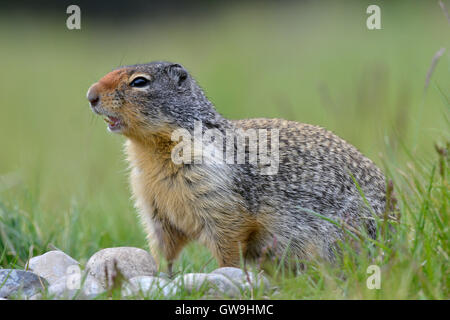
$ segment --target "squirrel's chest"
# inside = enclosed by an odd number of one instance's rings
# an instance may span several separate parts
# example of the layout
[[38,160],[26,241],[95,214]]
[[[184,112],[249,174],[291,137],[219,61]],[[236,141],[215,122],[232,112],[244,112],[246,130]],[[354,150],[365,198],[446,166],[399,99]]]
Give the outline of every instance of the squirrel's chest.
[[131,172],[130,179],[133,195],[140,213],[144,215],[149,215],[153,219],[167,219],[181,230],[188,232],[193,236],[199,232],[202,226],[199,209],[202,205],[195,202],[195,192],[187,183],[178,177],[169,177],[163,170],[156,173],[157,169],[151,171],[147,168],[142,169],[138,167],[133,167]]
[[131,166],[130,181],[136,206],[144,218],[158,219],[167,219],[175,226],[191,237],[198,237],[208,220],[214,219],[214,214],[218,213],[224,206],[234,205],[233,195],[226,192],[231,182],[229,174],[220,169],[205,165],[194,168],[176,168],[170,159],[157,159],[145,153],[137,153],[132,149],[128,149],[128,159]]

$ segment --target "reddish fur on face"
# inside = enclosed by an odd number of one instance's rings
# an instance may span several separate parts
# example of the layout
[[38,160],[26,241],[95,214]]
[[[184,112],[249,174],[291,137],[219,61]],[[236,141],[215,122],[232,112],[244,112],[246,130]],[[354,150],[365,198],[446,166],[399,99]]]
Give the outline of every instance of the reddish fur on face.
[[170,156],[170,149],[177,143],[172,143],[170,139],[171,134],[174,128],[168,128],[159,127],[156,135],[148,124],[145,116],[140,111],[142,106],[133,104],[125,99],[120,99],[117,94],[118,91],[124,93],[132,72],[129,68],[122,68],[114,71],[107,74],[96,83],[91,90],[96,90],[100,98],[102,109],[113,113],[119,116],[123,121],[123,127],[121,133],[128,138],[136,140],[145,144],[149,144],[155,146],[157,151],[161,152],[165,151]]
[[99,80],[98,84],[100,91],[106,90],[104,91],[114,90],[118,88],[120,83],[127,74],[126,69],[119,69],[109,73]]

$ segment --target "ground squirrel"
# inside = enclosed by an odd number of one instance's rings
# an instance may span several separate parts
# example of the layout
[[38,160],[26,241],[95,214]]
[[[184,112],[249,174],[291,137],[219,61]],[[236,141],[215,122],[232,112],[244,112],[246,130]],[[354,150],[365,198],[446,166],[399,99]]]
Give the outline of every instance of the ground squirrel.
[[[364,226],[372,237],[376,234],[373,214],[382,215],[386,207],[385,177],[377,167],[354,147],[331,132],[316,126],[278,119],[229,120],[220,115],[185,68],[178,64],[165,62],[151,63],[121,67],[109,73],[90,87],[87,96],[93,111],[105,117],[110,131],[123,134],[126,138],[126,154],[131,167],[130,175],[133,197],[146,230],[151,251],[157,259],[161,253],[168,260],[169,267],[185,245],[192,240],[197,240],[208,247],[221,266],[239,266],[241,256],[247,259],[261,258],[262,253],[280,257],[288,251],[293,258],[306,259],[318,257],[334,261],[336,241],[343,238],[343,230],[326,219],[340,221],[357,228]],[[178,142],[171,135],[177,130],[194,134],[196,122],[202,125],[202,133],[211,128],[223,134],[251,129],[269,129],[268,140],[274,139],[272,129],[276,129],[279,142],[277,170],[275,174],[262,174],[263,164],[246,161],[242,164],[224,162],[178,163],[173,162],[173,151]],[[250,149],[246,145],[245,154],[250,158]]]

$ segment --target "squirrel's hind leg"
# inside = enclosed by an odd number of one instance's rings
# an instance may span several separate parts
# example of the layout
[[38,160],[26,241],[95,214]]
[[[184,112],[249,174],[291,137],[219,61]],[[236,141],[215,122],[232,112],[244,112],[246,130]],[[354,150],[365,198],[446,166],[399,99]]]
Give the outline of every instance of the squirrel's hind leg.
[[[240,261],[247,258],[247,249],[249,242],[253,235],[253,234],[257,232],[257,225],[253,222],[246,221],[243,219],[240,221],[229,221],[229,223],[223,222],[219,225],[215,225],[210,231],[205,233],[200,240],[208,247],[217,261],[220,267],[237,267],[239,268],[244,261]],[[239,224],[239,228],[235,227]]]

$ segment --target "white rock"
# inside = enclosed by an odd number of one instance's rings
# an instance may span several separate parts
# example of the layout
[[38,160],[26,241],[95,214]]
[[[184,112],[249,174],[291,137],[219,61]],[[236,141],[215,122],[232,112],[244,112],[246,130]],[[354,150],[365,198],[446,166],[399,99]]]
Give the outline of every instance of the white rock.
[[54,283],[59,279],[67,275],[70,270],[70,266],[77,266],[80,264],[78,262],[63,252],[55,250],[56,251],[50,251],[42,255],[31,258],[28,263],[28,269],[34,273],[44,278],[48,281],[50,285]]
[[238,287],[234,284],[226,277],[220,274],[194,273],[189,273],[182,276],[181,275],[174,279],[173,281],[176,285],[185,289],[189,292],[196,291],[200,290],[202,288],[206,288],[206,292],[210,295],[217,296],[223,296],[223,295],[234,298],[240,297],[240,291]]
[[215,270],[210,273],[213,274],[220,274],[224,276],[233,282],[233,283],[241,288],[241,290],[248,290],[252,288],[259,288],[263,286],[264,292],[270,288],[270,283],[268,279],[264,275],[260,273],[256,275],[252,272],[248,270],[248,276],[243,270],[239,268],[229,267],[223,267]]
[[6,298],[18,295],[25,298],[30,297],[44,290],[47,285],[47,281],[43,278],[31,272],[19,270],[9,269],[0,269],[0,298]]
[[156,295],[162,293],[166,297],[171,296],[176,294],[179,288],[173,284],[169,280],[162,278],[158,277],[146,276],[140,276],[132,278],[125,282],[122,288],[122,295],[126,297],[129,296],[138,296],[143,295],[144,297],[148,297]]
[[106,291],[101,285],[98,280],[88,274],[83,281],[80,277],[79,282],[75,281],[69,276],[63,277],[59,279],[48,288],[48,293],[49,295],[59,299],[91,299]]
[[98,280],[102,286],[106,288],[112,286],[120,273],[126,280],[139,276],[152,276],[156,274],[157,268],[155,261],[151,255],[146,251],[138,248],[128,247],[118,247],[114,248],[107,248],[99,251],[90,258],[86,265],[86,272]]

